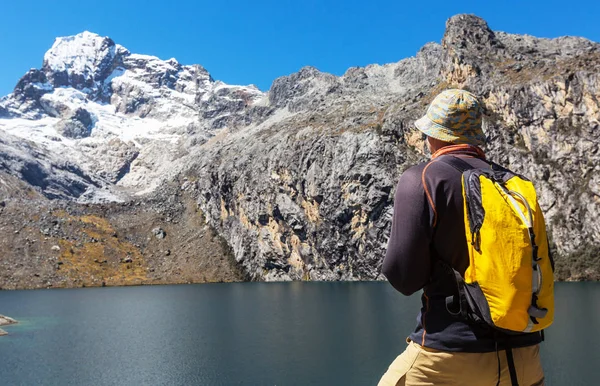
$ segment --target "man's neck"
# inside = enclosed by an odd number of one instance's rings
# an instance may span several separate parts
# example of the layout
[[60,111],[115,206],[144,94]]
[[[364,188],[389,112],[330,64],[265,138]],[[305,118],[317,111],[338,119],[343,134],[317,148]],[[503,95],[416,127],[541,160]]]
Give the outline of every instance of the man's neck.
[[453,144],[451,145],[443,146],[432,154],[431,158],[432,160],[440,156],[447,154],[451,154],[456,153],[468,155],[475,157],[484,159],[486,158],[485,154],[482,149],[476,146],[467,144]]

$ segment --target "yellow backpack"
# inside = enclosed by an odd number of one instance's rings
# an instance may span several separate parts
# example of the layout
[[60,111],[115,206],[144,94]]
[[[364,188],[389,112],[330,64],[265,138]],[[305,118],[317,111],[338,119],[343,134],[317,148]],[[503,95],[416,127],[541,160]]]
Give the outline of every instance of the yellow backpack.
[[494,164],[488,169],[474,168],[461,159],[451,156],[443,156],[439,159],[462,172],[465,228],[469,254],[469,265],[463,276],[452,269],[458,289],[458,295],[447,298],[448,312],[476,323],[484,323],[496,329],[510,334],[541,331],[552,323],[554,314],[554,295],[553,264],[549,251],[544,219],[532,181]]

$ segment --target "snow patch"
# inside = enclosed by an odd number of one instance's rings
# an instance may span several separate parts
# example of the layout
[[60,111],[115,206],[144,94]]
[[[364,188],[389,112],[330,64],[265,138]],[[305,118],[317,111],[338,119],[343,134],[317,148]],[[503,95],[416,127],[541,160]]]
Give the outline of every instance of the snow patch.
[[52,91],[54,88],[51,84],[46,82],[47,83],[34,82],[36,83],[32,83],[32,85],[35,89],[45,91]]
[[117,46],[108,39],[87,31],[73,36],[57,38],[50,50],[45,53],[44,60],[45,65],[55,72],[69,71],[74,73],[83,74],[93,73],[101,62],[108,56],[111,60],[115,55]]

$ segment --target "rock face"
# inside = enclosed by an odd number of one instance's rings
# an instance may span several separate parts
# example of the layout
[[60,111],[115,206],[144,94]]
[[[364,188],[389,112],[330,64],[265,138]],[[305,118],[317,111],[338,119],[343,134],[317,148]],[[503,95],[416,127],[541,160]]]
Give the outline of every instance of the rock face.
[[[101,179],[85,171],[78,165],[67,159],[58,157],[53,151],[43,147],[32,141],[23,139],[0,131],[0,171],[4,171],[8,174],[16,177],[34,187],[44,192],[47,197],[53,199],[69,199],[85,197],[85,193],[91,189],[99,189],[103,183]],[[2,183],[7,184],[7,180],[3,179]]]
[[414,120],[422,114],[433,97],[446,88],[467,88],[480,95],[485,104],[488,157],[533,179],[539,191],[541,205],[545,210],[560,279],[599,279],[600,197],[598,193],[600,120],[600,45],[581,38],[540,39],[491,31],[482,19],[467,14],[450,18],[441,45],[429,44],[413,57],[394,64],[350,70],[340,78],[309,68],[275,81],[269,93],[270,105],[286,112],[279,118],[238,132],[213,144],[206,145],[189,171],[198,181],[198,201],[212,223],[230,242],[237,258],[253,278],[259,280],[296,280],[377,279],[391,226],[392,200],[396,182],[404,169],[422,159],[420,135],[412,130]]
[[[49,200],[17,178],[0,172],[0,228],[5,237],[0,237],[0,290],[27,288],[52,288],[128,285],[225,282],[245,280],[245,275],[234,262],[228,246],[218,234],[206,224],[194,201],[180,194],[180,183],[172,182],[162,187],[163,197],[117,203],[89,205],[60,199]],[[159,228],[167,238],[149,237],[153,228]]]
[[[392,202],[396,183],[403,170],[425,159],[421,135],[412,128],[436,94],[447,88],[466,88],[481,96],[486,112],[484,128],[488,137],[487,157],[534,180],[547,221],[559,280],[600,279],[600,82],[600,45],[582,38],[543,39],[492,31],[484,20],[468,14],[449,18],[441,44],[428,43],[413,57],[391,64],[351,68],[341,78],[309,67],[276,80],[266,95],[253,87],[230,86],[214,80],[204,68],[129,52],[108,38],[89,33],[58,39],[45,57],[43,68],[26,73],[12,94],[0,100],[0,170],[32,187],[48,198],[82,202],[123,201],[126,206],[132,195],[149,194],[151,202],[195,202],[206,223],[225,239],[245,275],[252,280],[381,280],[380,269],[391,226]],[[181,232],[156,224],[135,230],[156,243],[168,243]],[[154,252],[163,263],[178,256],[174,244]],[[77,214],[101,209],[69,203]],[[133,207],[118,216],[139,216],[146,209]],[[178,194],[166,188],[176,183]]]
[[78,108],[72,115],[60,121],[56,125],[56,131],[64,137],[76,139],[88,137],[90,136],[93,123],[92,118],[89,112],[82,108]]

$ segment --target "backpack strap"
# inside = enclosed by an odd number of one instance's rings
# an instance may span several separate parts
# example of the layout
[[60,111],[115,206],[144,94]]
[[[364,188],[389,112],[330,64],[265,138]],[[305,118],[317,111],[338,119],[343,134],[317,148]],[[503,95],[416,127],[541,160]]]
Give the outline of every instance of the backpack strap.
[[512,386],[517,386],[519,385],[515,367],[513,353],[511,344],[507,341],[505,349],[505,350],[510,377],[511,383]]
[[440,162],[441,161],[453,167],[461,173],[461,174],[468,170],[473,169],[475,168],[465,161],[457,157],[450,155],[443,155],[438,158]]
[[501,377],[502,371],[500,358],[499,345],[500,341],[504,345],[504,349],[507,360],[507,367],[508,367],[511,384],[511,386],[519,386],[517,374],[515,365],[514,361],[513,348],[509,335],[506,335],[496,330],[494,333],[495,350],[497,358],[498,370],[498,377],[497,381],[496,386],[500,386]]
[[[446,297],[446,310],[453,316],[464,320],[468,320],[467,312],[468,307],[464,290],[464,280],[458,271],[457,271],[448,264],[440,260],[440,263],[452,279],[456,287],[456,295],[451,295]],[[475,168],[465,161],[457,157],[450,155],[443,155],[438,158],[438,160],[451,166],[462,174],[466,171]]]
[[467,302],[464,288],[465,284],[463,279],[459,272],[454,269],[447,263],[440,259],[437,264],[444,269],[447,276],[451,278],[456,287],[456,294],[447,296],[445,300],[446,308],[449,314],[456,318],[466,321],[468,320],[468,304]]

